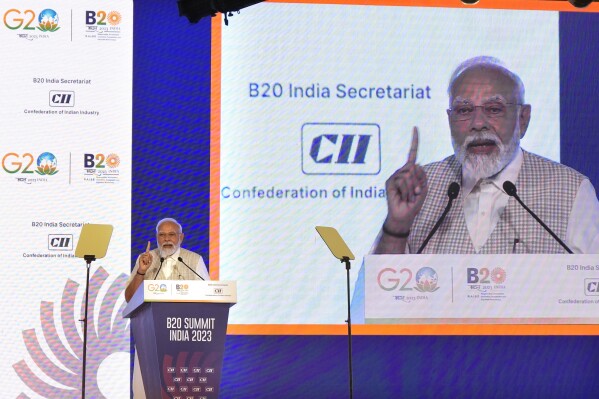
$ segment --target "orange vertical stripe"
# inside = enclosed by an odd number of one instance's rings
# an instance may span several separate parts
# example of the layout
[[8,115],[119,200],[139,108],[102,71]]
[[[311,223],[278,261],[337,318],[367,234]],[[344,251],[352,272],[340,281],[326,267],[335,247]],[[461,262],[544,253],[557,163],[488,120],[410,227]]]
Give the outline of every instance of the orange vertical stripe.
[[210,129],[210,190],[209,231],[209,259],[210,277],[214,280],[219,280],[220,228],[220,172],[221,168],[220,151],[221,141],[220,137],[221,121],[221,79],[222,43],[221,45],[222,24],[221,15],[219,14],[211,20],[212,24],[211,39],[211,84]]

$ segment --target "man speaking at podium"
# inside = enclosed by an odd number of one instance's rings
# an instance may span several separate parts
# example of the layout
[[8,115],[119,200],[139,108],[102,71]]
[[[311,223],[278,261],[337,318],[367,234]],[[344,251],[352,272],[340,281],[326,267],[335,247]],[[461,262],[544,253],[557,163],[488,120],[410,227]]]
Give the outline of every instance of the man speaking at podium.
[[[387,215],[373,248],[373,254],[435,253],[440,254],[563,253],[568,252],[516,199],[516,195],[575,253],[599,253],[599,203],[594,189],[588,178],[570,168],[521,149],[520,142],[527,130],[531,116],[531,105],[525,103],[524,84],[518,76],[493,57],[481,56],[464,61],[453,73],[448,87],[449,105],[447,112],[454,154],[440,161],[423,166],[417,165],[418,131],[414,128],[411,147],[406,164],[392,174],[386,182],[387,202]],[[363,320],[364,270],[361,268],[352,302],[352,319]],[[454,199],[453,207],[448,209],[449,197]]]
[[[181,225],[173,218],[164,218],[157,223],[156,230],[156,239],[158,247],[151,251],[151,241],[147,243],[146,251],[137,258],[135,266],[128,281],[125,293],[125,298],[128,303],[144,280],[194,280],[198,279],[211,280],[202,257],[198,254],[180,247],[184,237]],[[136,352],[132,386],[134,399],[146,398],[138,358]]]
[[156,239],[158,247],[150,251],[151,244],[148,240],[146,251],[139,256],[127,284],[125,292],[125,298],[128,302],[144,280],[193,280],[197,279],[210,280],[209,275],[202,257],[198,254],[182,248],[181,244],[184,238],[182,227],[175,219],[166,218],[159,221],[156,227]]

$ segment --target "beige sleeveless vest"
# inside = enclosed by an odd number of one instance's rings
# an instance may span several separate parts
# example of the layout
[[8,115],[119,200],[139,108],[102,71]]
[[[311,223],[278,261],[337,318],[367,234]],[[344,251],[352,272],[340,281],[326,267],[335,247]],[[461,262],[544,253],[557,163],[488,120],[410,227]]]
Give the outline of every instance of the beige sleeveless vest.
[[[565,239],[569,216],[580,184],[585,177],[571,168],[533,154],[523,151],[523,163],[516,184],[519,198],[564,241]],[[479,253],[565,253],[565,251],[514,198],[510,198],[506,207],[501,215],[498,223]],[[416,252],[442,213],[448,201],[447,188],[451,182],[461,182],[461,166],[453,155],[443,160],[424,166],[428,178],[429,190],[421,211],[414,221],[408,241],[411,251]],[[466,224],[462,205],[463,199],[461,191],[445,220],[422,253],[454,254],[465,253],[475,253]]]

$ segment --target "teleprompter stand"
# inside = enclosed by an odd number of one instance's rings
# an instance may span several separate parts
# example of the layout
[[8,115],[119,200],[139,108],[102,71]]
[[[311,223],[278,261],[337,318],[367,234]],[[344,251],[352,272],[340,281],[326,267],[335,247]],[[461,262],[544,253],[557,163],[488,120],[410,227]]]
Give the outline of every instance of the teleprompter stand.
[[81,389],[82,399],[86,398],[85,397],[86,367],[87,343],[88,309],[89,283],[91,262],[105,257],[109,244],[113,229],[113,225],[95,224],[85,224],[82,228],[77,246],[75,252],[75,256],[84,259],[86,263],[87,274],[86,279],[85,293],[84,316],[82,320],[83,324],[83,342],[82,365],[82,385]]
[[335,257],[345,264],[347,275],[347,312],[348,314],[346,322],[348,327],[348,347],[349,369],[349,385],[350,399],[353,398],[353,384],[352,361],[352,345],[351,322],[350,295],[350,260],[354,260],[355,257],[335,228],[322,226],[316,226],[316,229],[327,246]]

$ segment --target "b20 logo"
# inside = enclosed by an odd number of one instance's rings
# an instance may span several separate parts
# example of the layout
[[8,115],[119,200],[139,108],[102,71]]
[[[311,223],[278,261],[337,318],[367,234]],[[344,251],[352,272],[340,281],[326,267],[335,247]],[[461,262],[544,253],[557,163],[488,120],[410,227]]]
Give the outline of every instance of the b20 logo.
[[96,168],[94,169],[115,168],[120,165],[120,158],[117,154],[111,153],[106,156],[100,153],[96,154],[86,153],[84,156],[84,168],[87,169]]
[[381,168],[381,158],[380,127],[375,124],[327,123],[307,123],[302,126],[302,173],[310,175],[335,174],[346,175],[375,175],[379,173]]
[[467,276],[467,284],[490,284],[491,282],[495,284],[501,284],[505,282],[506,278],[506,273],[504,269],[500,267],[496,267],[491,270],[488,268],[482,267],[484,268],[467,268],[466,272]]
[[85,12],[85,24],[90,25],[105,26],[107,23],[113,26],[120,24],[122,18],[120,13],[116,11],[112,11],[108,12],[100,10],[101,11],[89,11],[89,10]]

